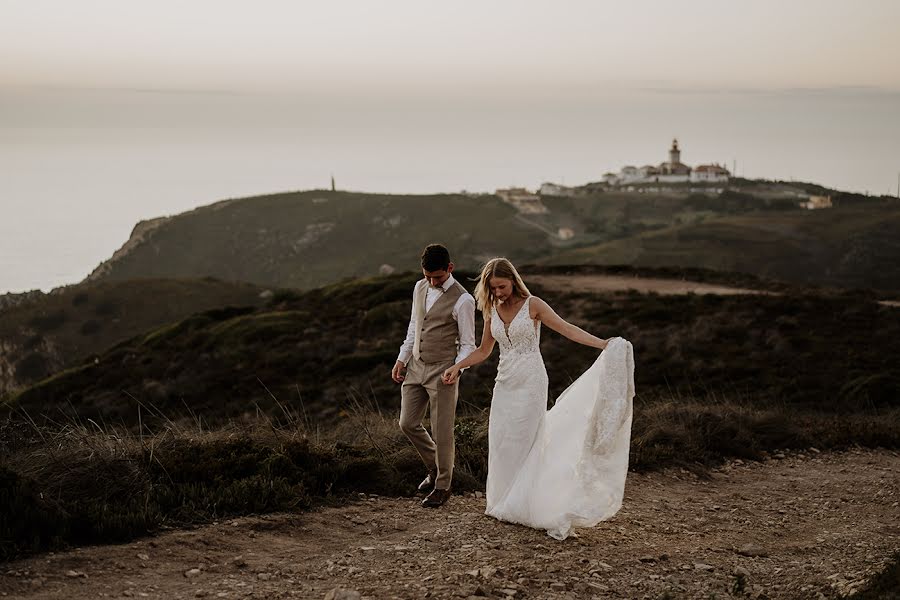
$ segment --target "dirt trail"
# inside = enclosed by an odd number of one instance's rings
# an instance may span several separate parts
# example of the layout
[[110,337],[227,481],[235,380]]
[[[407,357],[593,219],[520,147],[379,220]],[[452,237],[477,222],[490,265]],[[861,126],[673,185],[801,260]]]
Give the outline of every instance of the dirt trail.
[[[733,295],[779,295],[779,293],[770,291],[674,279],[629,277],[629,276],[570,274],[572,275],[529,275],[528,280],[544,288],[553,290],[604,293],[615,291],[632,290],[642,293],[655,293],[663,295],[700,294]],[[900,300],[879,300],[879,304],[896,308],[900,307]]]
[[642,278],[626,276],[574,274],[570,275],[530,275],[527,282],[533,282],[547,289],[567,291],[605,292],[625,290],[633,290],[643,293],[652,292],[665,295],[694,293],[695,294],[742,295],[751,294],[774,294],[768,291],[734,287],[675,279],[649,278]]
[[299,514],[278,514],[229,520],[191,530],[171,531],[132,543],[84,548],[17,561],[0,567],[0,594],[18,598],[324,598],[333,588],[346,588],[372,598],[656,598],[668,591],[671,598],[835,598],[856,588],[900,548],[900,452],[857,450],[840,453],[818,453],[813,449],[756,463],[730,462],[703,479],[683,470],[628,475],[624,507],[613,519],[561,542],[525,527],[498,522],[484,515],[485,500],[471,496],[455,496],[439,510],[421,508],[414,498],[361,497],[356,503]]

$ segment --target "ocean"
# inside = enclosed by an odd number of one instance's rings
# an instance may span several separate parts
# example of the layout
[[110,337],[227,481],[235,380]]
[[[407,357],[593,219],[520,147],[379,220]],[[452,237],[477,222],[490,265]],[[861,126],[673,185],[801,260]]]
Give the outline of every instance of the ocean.
[[0,293],[52,288],[79,281],[123,244],[137,221],[177,213],[226,198],[328,187],[333,174],[338,189],[387,193],[491,192],[498,187],[519,186],[534,188],[546,181],[579,186],[626,165],[657,164],[665,160],[673,138],[678,138],[685,164],[721,163],[741,177],[810,181],[846,191],[896,195],[900,160],[900,92],[868,88],[688,90],[672,86],[548,88],[536,84],[526,89],[432,90],[378,95],[275,94],[134,90],[0,89]]

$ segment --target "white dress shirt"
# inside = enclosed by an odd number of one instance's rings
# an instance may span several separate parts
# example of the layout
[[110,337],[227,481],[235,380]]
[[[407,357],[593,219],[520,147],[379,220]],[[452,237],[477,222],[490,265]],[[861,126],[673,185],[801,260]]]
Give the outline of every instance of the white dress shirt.
[[[473,296],[467,292],[463,292],[457,300],[453,308],[452,315],[458,326],[459,347],[456,362],[460,362],[475,350],[475,308],[476,304]],[[401,347],[397,360],[406,365],[411,357],[415,341],[416,327],[415,302],[414,298],[412,312],[405,339]],[[426,283],[427,289],[425,304],[426,314],[442,294],[454,284],[455,280],[451,274],[439,289]]]

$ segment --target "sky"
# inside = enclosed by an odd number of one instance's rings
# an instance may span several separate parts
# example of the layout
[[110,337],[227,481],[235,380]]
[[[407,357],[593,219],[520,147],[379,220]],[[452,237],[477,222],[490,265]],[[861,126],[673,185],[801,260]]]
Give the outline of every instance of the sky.
[[459,0],[441,3],[416,0],[355,1],[113,0],[0,0],[0,86],[37,86],[240,92],[267,92],[316,90],[333,92],[364,91],[381,95],[420,90],[424,85],[456,91],[461,86],[485,86],[491,91],[549,85],[670,85],[692,88],[790,88],[868,86],[900,90],[900,37],[896,33],[900,17],[900,3],[895,0],[733,0],[532,1],[528,0]]
[[125,242],[136,223],[228,198],[328,187],[334,174],[339,189],[388,193],[489,192],[508,185],[535,188],[546,180],[575,186],[600,179],[605,171],[665,161],[672,137],[680,138],[683,161],[692,166],[719,161],[744,177],[811,181],[845,191],[900,194],[900,0],[685,0],[553,1],[293,0],[0,0],[0,292],[50,288],[79,281]]

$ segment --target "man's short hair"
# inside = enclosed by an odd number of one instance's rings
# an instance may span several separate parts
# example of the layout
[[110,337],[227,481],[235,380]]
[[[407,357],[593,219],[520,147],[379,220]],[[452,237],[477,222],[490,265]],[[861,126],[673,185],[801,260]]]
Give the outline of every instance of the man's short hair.
[[437,244],[430,244],[423,250],[421,258],[422,269],[430,272],[444,270],[448,268],[451,261],[449,251],[443,245]]

